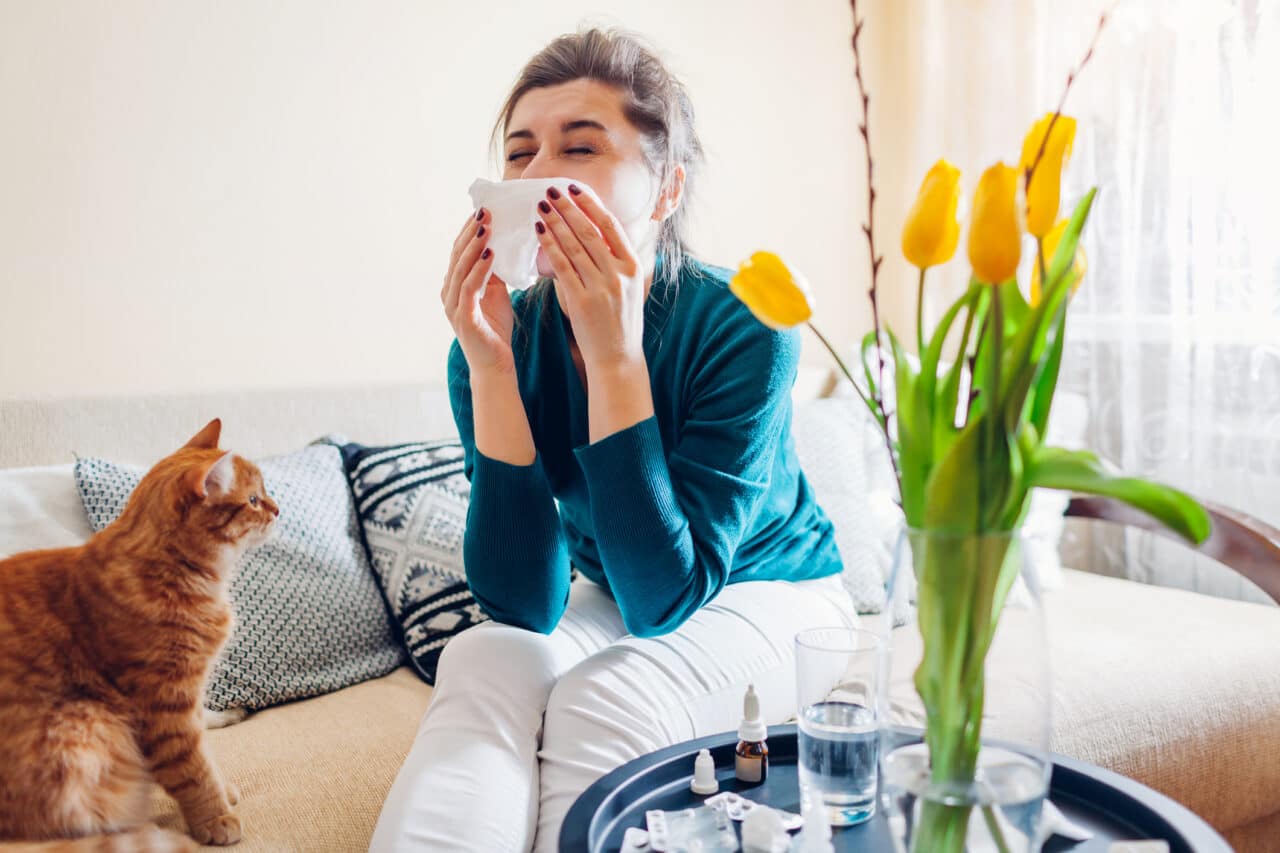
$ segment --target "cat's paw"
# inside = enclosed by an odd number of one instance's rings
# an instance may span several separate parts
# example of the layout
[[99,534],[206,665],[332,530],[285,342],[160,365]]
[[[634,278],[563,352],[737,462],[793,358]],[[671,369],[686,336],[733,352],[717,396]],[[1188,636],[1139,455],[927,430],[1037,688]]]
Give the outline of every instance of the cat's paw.
[[225,785],[225,792],[227,799],[231,806],[237,805],[241,799],[241,794],[237,786],[233,783],[227,782]]
[[238,843],[241,839],[241,828],[238,818],[232,814],[224,814],[209,820],[195,825],[190,828],[190,835],[200,844],[224,846]]
[[234,707],[223,711],[216,711],[206,708],[202,708],[204,725],[206,729],[213,729],[226,727],[240,722],[247,718],[249,712],[243,708]]

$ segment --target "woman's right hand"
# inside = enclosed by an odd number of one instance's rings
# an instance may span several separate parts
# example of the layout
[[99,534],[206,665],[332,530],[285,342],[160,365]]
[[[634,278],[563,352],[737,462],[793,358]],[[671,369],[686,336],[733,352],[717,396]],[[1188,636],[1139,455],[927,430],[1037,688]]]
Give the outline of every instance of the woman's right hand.
[[483,208],[478,215],[471,215],[454,243],[441,297],[446,313],[472,372],[485,370],[514,371],[514,359],[511,344],[513,325],[513,311],[505,283],[496,276],[488,276],[493,262],[492,252],[487,247],[491,214]]

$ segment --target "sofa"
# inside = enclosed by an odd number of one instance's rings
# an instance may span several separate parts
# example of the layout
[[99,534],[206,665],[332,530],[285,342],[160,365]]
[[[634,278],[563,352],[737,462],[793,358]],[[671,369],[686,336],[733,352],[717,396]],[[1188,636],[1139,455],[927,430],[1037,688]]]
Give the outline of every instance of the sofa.
[[[1280,850],[1280,609],[1066,569],[1046,599],[1053,677],[1053,749],[1133,777],[1180,802],[1205,819],[1243,853]],[[90,533],[71,475],[72,453],[148,464],[168,452],[214,416],[224,419],[223,445],[253,459],[293,450],[334,431],[371,445],[454,435],[446,392],[436,387],[390,386],[354,389],[297,389],[162,397],[64,400],[0,400],[0,553],[78,543]],[[382,803],[433,691],[408,665],[387,674],[320,696],[266,708],[233,725],[208,731],[208,746],[227,776],[240,787],[244,851],[354,851],[366,849]],[[1211,553],[1245,572],[1274,596],[1280,593],[1280,565],[1274,562],[1280,535],[1266,525],[1223,509]],[[805,371],[797,385],[797,443],[815,443],[802,432],[820,429],[824,420],[806,415],[832,387],[825,371]],[[1067,512],[1112,523],[1143,523],[1108,503],[1076,500]],[[183,828],[173,802],[157,789],[153,810],[160,825]],[[856,530],[863,520],[843,520],[833,511],[835,523]],[[892,682],[909,692],[908,674],[895,673]]]

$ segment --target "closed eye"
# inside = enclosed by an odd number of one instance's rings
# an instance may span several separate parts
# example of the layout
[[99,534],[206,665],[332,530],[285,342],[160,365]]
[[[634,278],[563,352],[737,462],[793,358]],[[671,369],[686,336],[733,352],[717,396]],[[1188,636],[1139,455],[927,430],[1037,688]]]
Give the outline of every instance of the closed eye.
[[[566,150],[566,154],[583,155],[590,155],[596,153],[594,149],[587,147],[575,147]],[[534,156],[532,152],[518,152],[512,154],[507,157],[507,162],[515,162],[522,158]]]

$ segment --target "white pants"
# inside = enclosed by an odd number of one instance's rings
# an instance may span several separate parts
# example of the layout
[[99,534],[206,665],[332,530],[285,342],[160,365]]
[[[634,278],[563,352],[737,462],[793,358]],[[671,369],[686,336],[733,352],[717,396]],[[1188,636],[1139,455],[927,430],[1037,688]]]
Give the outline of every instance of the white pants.
[[544,635],[489,621],[453,637],[440,658],[435,690],[412,747],[385,802],[370,845],[371,853],[411,851],[486,853],[556,850],[562,820],[577,796],[598,778],[635,757],[686,740],[737,728],[747,683],[754,683],[767,725],[787,721],[795,709],[794,634],[809,627],[853,625],[857,618],[838,575],[802,582],[760,581],[730,584],[674,633],[646,640],[627,635],[616,603],[601,587],[581,577],[573,583],[566,612],[552,635]]

